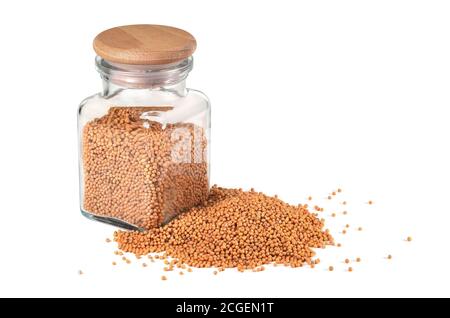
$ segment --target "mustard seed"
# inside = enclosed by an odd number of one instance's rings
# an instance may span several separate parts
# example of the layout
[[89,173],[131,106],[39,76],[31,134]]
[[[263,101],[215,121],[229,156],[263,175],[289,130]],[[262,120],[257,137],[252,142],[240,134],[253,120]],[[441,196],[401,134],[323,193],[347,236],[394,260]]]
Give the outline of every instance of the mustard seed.
[[406,241],[411,242],[412,241],[412,237],[410,236],[408,236],[406,240]]
[[334,267],[333,266],[329,266],[328,270],[331,271],[335,270],[334,269]]
[[357,257],[356,260],[356,262],[361,262],[361,258],[359,257]]
[[353,270],[353,268],[352,267],[348,267],[348,272],[352,272]]
[[[290,205],[277,198],[267,196],[260,192],[244,191],[240,189],[227,189],[213,186],[206,202],[183,213],[163,227],[152,228],[144,232],[120,231],[114,232],[114,238],[121,250],[139,255],[145,255],[151,253],[165,253],[158,258],[163,259],[167,271],[184,264],[194,267],[206,268],[237,268],[240,272],[253,269],[264,270],[261,266],[275,262],[298,268],[304,264],[311,264],[315,254],[313,248],[323,248],[328,245],[334,245],[334,241],[329,231],[324,228],[324,224],[303,205]],[[167,256],[173,261],[168,261]],[[193,270],[189,267],[188,272]]]
[[391,260],[392,259],[392,255],[389,254],[387,257],[387,259]]
[[347,259],[344,260],[346,261],[343,261],[347,264],[351,262],[350,261],[347,257]]
[[162,277],[161,275],[161,280],[166,281],[167,279],[167,277],[163,275]]
[[155,110],[155,107],[110,107],[107,114],[86,123],[83,128],[82,135],[83,189],[83,210],[97,216],[119,219],[142,229],[156,228],[192,206],[196,206],[205,201],[208,195],[208,186],[207,137],[202,127],[189,123],[171,123],[164,125],[158,122],[142,118],[141,115]]
[[114,260],[112,263],[113,266],[117,265],[117,264]]

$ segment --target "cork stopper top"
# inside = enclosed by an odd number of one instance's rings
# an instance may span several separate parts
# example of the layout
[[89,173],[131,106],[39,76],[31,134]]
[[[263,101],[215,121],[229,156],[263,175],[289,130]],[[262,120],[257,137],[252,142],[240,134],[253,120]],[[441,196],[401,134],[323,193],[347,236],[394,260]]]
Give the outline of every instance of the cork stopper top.
[[102,32],[95,37],[93,44],[94,50],[99,56],[108,61],[122,64],[145,65],[152,65],[167,64],[177,62],[187,58],[192,55],[196,48],[196,40],[191,34],[185,31],[174,27],[159,25],[154,25],[142,24],[140,25],[129,25],[111,28]]

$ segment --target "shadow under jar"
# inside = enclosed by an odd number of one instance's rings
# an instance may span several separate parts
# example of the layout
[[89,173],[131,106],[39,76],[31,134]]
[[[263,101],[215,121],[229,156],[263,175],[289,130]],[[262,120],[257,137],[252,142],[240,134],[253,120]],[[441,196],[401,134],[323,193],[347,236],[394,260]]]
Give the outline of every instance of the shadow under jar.
[[103,82],[103,91],[87,98],[81,103],[78,113],[78,124],[80,163],[80,198],[82,214],[89,218],[129,229],[144,230],[160,226],[191,207],[201,204],[207,199],[209,188],[209,159],[210,105],[206,96],[201,92],[186,88],[186,77],[192,68],[193,60],[192,55],[196,46],[195,39],[187,32],[171,27],[155,25],[132,25],[109,29],[99,34],[94,41],[94,48],[97,54],[95,62]]

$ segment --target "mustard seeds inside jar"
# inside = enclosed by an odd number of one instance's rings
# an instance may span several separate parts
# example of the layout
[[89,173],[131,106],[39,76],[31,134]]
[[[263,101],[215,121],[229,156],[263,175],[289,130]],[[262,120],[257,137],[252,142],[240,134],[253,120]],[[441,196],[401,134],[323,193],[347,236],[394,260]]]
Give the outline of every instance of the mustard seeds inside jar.
[[103,82],[103,91],[87,98],[81,103],[78,113],[78,123],[80,158],[80,189],[81,211],[88,218],[112,224],[123,228],[144,230],[160,226],[191,207],[201,204],[207,199],[209,188],[209,158],[210,104],[206,96],[198,91],[186,88],[186,78],[192,68],[192,55],[196,47],[196,42],[193,36],[185,31],[172,27],[157,25],[131,25],[112,28],[101,33],[94,39],[94,49],[97,54],[95,62]]

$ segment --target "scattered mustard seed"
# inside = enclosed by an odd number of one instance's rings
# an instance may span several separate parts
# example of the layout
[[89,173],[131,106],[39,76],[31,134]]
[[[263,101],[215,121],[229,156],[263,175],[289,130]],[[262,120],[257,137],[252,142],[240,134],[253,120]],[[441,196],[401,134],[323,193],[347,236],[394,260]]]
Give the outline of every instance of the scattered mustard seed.
[[328,270],[331,271],[335,270],[334,269],[334,267],[333,266],[329,266]]
[[162,277],[161,275],[161,280],[166,281],[167,279],[167,277],[163,275]]

